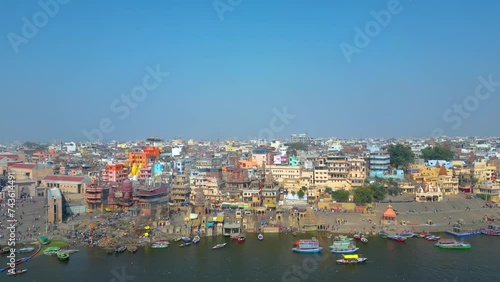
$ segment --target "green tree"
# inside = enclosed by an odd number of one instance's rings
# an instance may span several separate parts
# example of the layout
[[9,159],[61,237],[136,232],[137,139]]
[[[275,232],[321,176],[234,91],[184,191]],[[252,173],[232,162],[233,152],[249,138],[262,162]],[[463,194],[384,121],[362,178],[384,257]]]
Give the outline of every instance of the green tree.
[[325,193],[332,194],[333,191],[332,188],[328,187],[326,187],[324,191]]
[[354,202],[357,204],[363,204],[372,202],[373,194],[373,190],[368,187],[358,187],[360,188],[356,188],[354,192]]
[[331,194],[333,199],[334,199],[339,202],[347,202],[349,199],[349,192],[345,190],[339,190],[335,191]]
[[423,157],[425,161],[432,160],[442,160],[451,161],[454,157],[455,153],[450,150],[443,147],[437,146],[436,147],[430,148],[431,147],[424,148],[421,152]]
[[295,191],[291,191],[292,196],[295,196],[296,194],[296,192]]
[[303,186],[302,185],[301,190],[305,192],[306,190],[307,192],[307,187]]
[[303,150],[301,151],[306,151],[308,147],[307,144],[303,143],[290,143],[285,145],[289,148],[287,148],[287,154],[290,155],[296,156],[298,151]]
[[301,188],[297,193],[297,196],[300,198],[298,199],[302,199],[304,197],[305,193]]
[[399,188],[395,187],[391,187],[387,190],[389,195],[394,196],[400,195],[399,194]]
[[414,160],[415,156],[410,147],[400,144],[396,144],[398,145],[390,145],[388,149],[388,151],[390,154],[391,161],[396,167],[400,167],[407,168]]
[[367,186],[367,187],[372,190],[373,195],[372,193],[374,199],[378,201],[383,201],[387,193],[387,188],[382,185],[383,184],[378,183],[374,183]]

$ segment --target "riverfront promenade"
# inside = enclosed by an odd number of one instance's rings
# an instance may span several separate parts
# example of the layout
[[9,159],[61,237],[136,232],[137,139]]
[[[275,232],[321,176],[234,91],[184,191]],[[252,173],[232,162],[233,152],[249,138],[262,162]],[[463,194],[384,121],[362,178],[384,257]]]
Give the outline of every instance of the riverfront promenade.
[[[476,229],[485,228],[488,223],[481,222],[486,216],[500,219],[500,208],[484,208],[486,201],[479,199],[467,199],[462,195],[445,198],[445,201],[432,203],[419,203],[415,202],[403,203],[382,203],[376,204],[373,214],[347,213],[321,212],[316,212],[317,222],[326,225],[334,226],[335,230],[331,230],[336,233],[349,233],[355,231],[371,231],[374,223],[376,224],[376,231],[380,231],[380,219],[386,207],[390,204],[398,213],[397,217],[398,225],[389,225],[387,229],[396,231],[412,229],[416,232],[424,230],[434,232],[439,232],[451,230],[454,223],[461,219],[464,224],[464,229]],[[337,224],[337,219],[342,219],[348,222],[342,224]],[[432,221],[433,225],[427,225],[428,220]],[[406,221],[406,225],[401,224]],[[367,222],[371,219],[372,223]]]

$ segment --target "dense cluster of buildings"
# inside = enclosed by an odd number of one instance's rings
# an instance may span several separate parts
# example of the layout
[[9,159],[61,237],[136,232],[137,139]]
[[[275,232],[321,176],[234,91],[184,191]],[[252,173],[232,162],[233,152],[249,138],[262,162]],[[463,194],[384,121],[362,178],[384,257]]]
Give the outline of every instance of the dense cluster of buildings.
[[[40,149],[31,149],[20,146],[0,147],[0,173],[4,180],[8,174],[15,174],[17,197],[48,197],[52,204],[48,205],[54,221],[61,221],[64,215],[98,211],[126,211],[137,215],[160,216],[172,209],[181,209],[195,206],[198,210],[218,208],[229,203],[257,210],[275,208],[281,204],[286,197],[306,199],[308,204],[314,205],[324,200],[326,189],[351,191],[373,180],[381,180],[389,186],[397,187],[402,194],[412,195],[418,201],[440,201],[445,196],[463,192],[487,195],[491,201],[498,201],[500,194],[500,182],[498,178],[500,167],[500,138],[462,138],[387,140],[378,139],[356,140],[326,139],[312,138],[304,134],[297,134],[285,140],[216,141],[175,140],[167,141],[155,137],[138,142],[98,144],[71,142],[47,145]],[[408,146],[417,158],[409,167],[401,168],[395,167],[387,150],[388,146],[400,143]],[[420,158],[423,148],[446,145],[456,156],[451,160],[424,160]],[[291,145],[299,143],[304,150],[290,150]]]

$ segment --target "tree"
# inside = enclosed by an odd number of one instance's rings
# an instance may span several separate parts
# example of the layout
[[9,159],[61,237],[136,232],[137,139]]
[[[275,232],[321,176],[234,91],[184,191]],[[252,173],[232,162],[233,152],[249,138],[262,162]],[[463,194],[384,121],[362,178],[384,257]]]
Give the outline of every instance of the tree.
[[332,195],[331,193],[332,198],[339,202],[347,202],[349,199],[349,192],[345,190],[339,190],[332,192]]
[[307,187],[303,186],[302,185],[301,190],[305,192],[306,190],[307,192]]
[[295,196],[297,194],[295,193],[297,192],[293,191],[291,192],[292,196]]
[[325,193],[332,194],[333,191],[332,188],[328,187],[326,187],[324,191]]
[[394,187],[391,187],[387,190],[389,195],[394,196],[400,195],[399,194],[399,188],[392,186]]
[[368,187],[358,187],[354,192],[354,202],[357,204],[362,204],[369,203],[372,201],[373,195],[373,190]]
[[414,160],[415,156],[410,147],[400,144],[396,144],[398,145],[390,145],[388,149],[389,153],[390,153],[391,163],[393,163],[396,167],[400,167],[407,168]]
[[367,186],[369,187],[367,188],[371,189],[373,194],[372,194],[374,199],[378,201],[383,201],[387,193],[387,188],[382,185],[383,184],[378,183],[374,183]]
[[308,147],[307,144],[301,143],[290,143],[285,145],[289,148],[287,148],[287,154],[291,156],[296,156],[298,151],[303,150],[301,151],[306,151]]
[[305,193],[301,188],[297,193],[297,196],[300,198],[298,199],[302,199],[304,197]]
[[450,150],[443,147],[435,146],[437,147],[429,148],[431,147],[424,148],[421,152],[423,157],[425,161],[432,160],[442,160],[451,161],[453,158],[455,154]]

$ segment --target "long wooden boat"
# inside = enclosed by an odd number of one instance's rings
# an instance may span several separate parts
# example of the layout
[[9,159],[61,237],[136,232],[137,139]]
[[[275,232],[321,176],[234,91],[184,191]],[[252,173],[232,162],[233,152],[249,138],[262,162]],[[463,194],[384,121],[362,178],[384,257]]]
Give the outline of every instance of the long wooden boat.
[[437,247],[445,249],[470,249],[471,247],[471,245],[466,243],[455,241],[457,240],[440,240],[439,242],[434,245]]
[[27,269],[23,269],[21,270],[17,270],[14,272],[8,272],[7,275],[9,276],[22,274],[27,272]]
[[351,254],[349,255],[343,255],[342,259],[339,259],[335,261],[339,264],[359,264],[367,261],[367,258],[366,258],[361,255],[355,254]]
[[211,248],[214,250],[222,248],[226,246],[228,244],[226,243],[221,243],[223,244],[218,244]]

